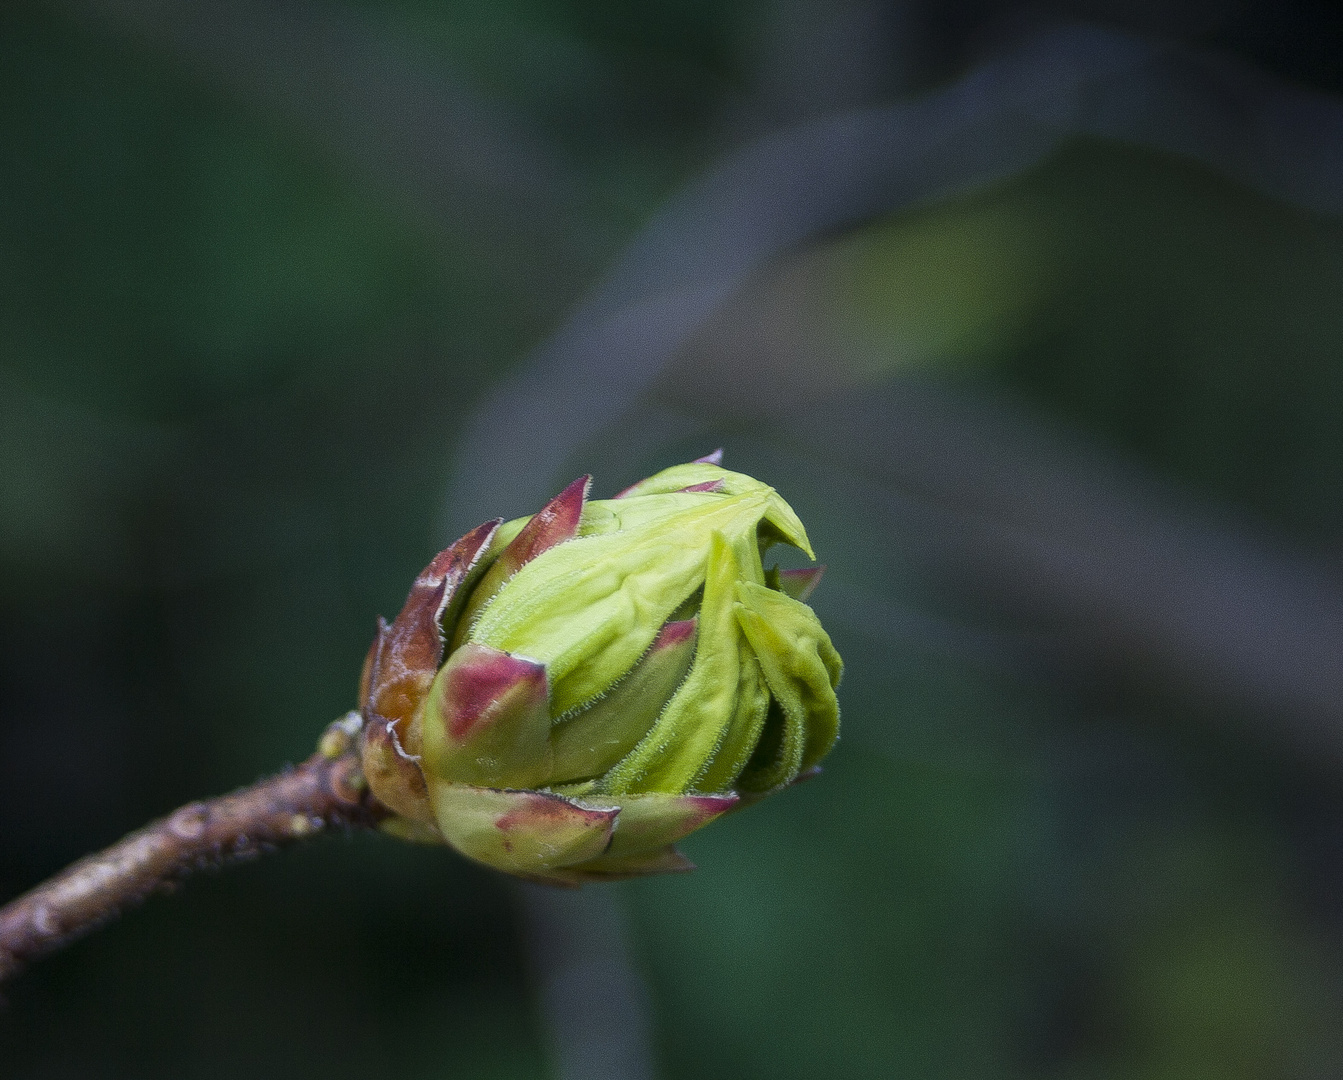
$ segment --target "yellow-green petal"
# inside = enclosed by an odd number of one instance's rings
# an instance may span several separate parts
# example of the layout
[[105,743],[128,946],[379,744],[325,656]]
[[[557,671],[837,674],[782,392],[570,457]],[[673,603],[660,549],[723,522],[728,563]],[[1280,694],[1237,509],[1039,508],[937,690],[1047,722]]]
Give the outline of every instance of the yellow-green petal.
[[688,672],[695,650],[695,619],[666,624],[643,659],[621,682],[583,711],[555,725],[550,735],[553,755],[552,784],[567,783],[597,777],[617,763],[646,735]]
[[578,537],[549,550],[523,567],[505,584],[483,610],[471,630],[469,639],[515,654],[527,656],[545,664],[551,681],[553,715],[559,715],[604,693],[635,665],[674,610],[702,584],[711,533],[718,532],[744,541],[749,537],[753,552],[756,526],[770,505],[770,488],[737,495],[685,496],[692,501],[666,516],[620,532]]
[[784,783],[820,760],[833,745],[838,735],[839,709],[835,691],[842,673],[842,660],[810,607],[783,594],[748,581],[737,585],[737,618],[756,655],[772,696],[782,711],[785,723],[779,756],[788,762]]
[[687,676],[648,735],[599,783],[602,789],[614,795],[637,791],[678,794],[690,790],[694,779],[712,758],[736,712],[740,668],[738,657],[739,628],[734,616],[735,590],[741,576],[741,561],[724,534],[715,531],[711,537],[695,659]]

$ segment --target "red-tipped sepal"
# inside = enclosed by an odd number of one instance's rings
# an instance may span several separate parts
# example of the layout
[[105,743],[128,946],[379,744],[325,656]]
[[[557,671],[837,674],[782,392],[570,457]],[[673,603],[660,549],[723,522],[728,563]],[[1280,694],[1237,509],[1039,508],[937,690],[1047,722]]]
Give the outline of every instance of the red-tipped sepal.
[[579,802],[586,807],[618,809],[610,845],[596,857],[553,870],[537,879],[570,886],[656,874],[685,872],[694,869],[694,864],[673,847],[675,842],[737,807],[740,801],[737,795],[731,792],[711,795],[681,795],[646,794],[607,798],[585,795]]
[[552,772],[547,680],[545,666],[472,641],[454,651],[435,678],[423,711],[423,770],[429,778],[488,787],[542,787]]
[[624,795],[617,798],[583,797],[584,806],[617,806],[620,811],[610,848],[591,867],[599,869],[604,859],[624,859],[647,854],[667,847],[733,809],[740,800],[734,792],[727,793],[674,795],[653,793]]
[[592,860],[608,849],[619,810],[615,808],[593,808],[549,792],[492,789],[430,780],[431,797],[441,831],[451,845],[467,857],[508,873],[541,878],[551,871]]

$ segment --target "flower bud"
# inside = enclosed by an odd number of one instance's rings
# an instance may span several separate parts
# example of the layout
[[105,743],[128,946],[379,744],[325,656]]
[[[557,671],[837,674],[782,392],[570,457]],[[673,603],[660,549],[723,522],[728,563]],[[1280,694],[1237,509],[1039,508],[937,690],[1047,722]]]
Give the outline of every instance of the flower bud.
[[723,468],[715,456],[665,470],[608,500],[588,501],[589,477],[578,479],[531,518],[485,523],[439,554],[418,577],[397,620],[380,624],[361,680],[362,761],[371,791],[393,812],[388,828],[407,837],[446,843],[472,859],[523,877],[568,884],[691,868],[674,842],[730,810],[781,788],[812,772],[837,739],[840,659],[806,599],[822,570],[765,571],[761,553],[781,541],[814,556],[801,521],[772,487]]

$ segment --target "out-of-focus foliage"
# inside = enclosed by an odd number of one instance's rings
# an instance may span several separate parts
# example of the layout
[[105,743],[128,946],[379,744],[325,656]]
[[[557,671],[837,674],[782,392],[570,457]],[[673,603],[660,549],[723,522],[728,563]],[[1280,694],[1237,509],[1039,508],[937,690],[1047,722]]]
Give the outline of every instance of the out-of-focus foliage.
[[[743,319],[673,367],[658,391],[695,433],[617,432],[592,450],[599,495],[725,441],[729,465],[769,479],[798,508],[829,571],[815,602],[846,661],[843,739],[822,777],[689,841],[695,875],[622,886],[654,1002],[657,1046],[668,1077],[1060,1077],[1068,1080],[1314,1076],[1337,1073],[1343,797],[1336,771],[1212,703],[1175,697],[1100,661],[1036,656],[1032,636],[984,599],[923,575],[860,477],[825,475],[746,407],[846,386],[877,390],[910,373],[1020,400],[1128,452],[1196,497],[1253,517],[1328,555],[1337,549],[1343,450],[1343,228],[1147,151],[1090,142],[982,193],[817,240],[748,284]],[[355,12],[380,49],[442,64],[541,133],[572,190],[572,250],[530,252],[428,214],[386,179],[354,167],[331,134],[116,21],[116,6],[9,4],[0,14],[0,882],[7,895],[182,801],[238,785],[306,753],[325,722],[349,707],[376,613],[393,614],[438,537],[455,438],[484,390],[539,341],[659,202],[777,106],[757,94],[779,82],[789,5],[364,3]],[[0,1072],[7,1076],[535,1077],[549,1068],[511,893],[499,879],[441,852],[361,838],[325,843],[191,886],[31,972],[0,1019]],[[884,84],[908,90],[955,73],[953,16],[911,8],[930,45]],[[1257,7],[1242,5],[1198,34],[1240,47]],[[1270,34],[1254,50],[1277,63],[1296,54]]]

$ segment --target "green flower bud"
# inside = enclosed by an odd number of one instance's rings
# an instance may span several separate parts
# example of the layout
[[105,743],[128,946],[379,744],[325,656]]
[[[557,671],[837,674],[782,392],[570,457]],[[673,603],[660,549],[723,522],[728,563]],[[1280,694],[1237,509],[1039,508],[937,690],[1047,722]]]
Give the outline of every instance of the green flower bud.
[[713,456],[665,470],[608,500],[588,501],[589,477],[574,482],[532,518],[483,524],[437,556],[415,581],[400,616],[390,625],[380,621],[361,684],[362,762],[371,791],[393,812],[388,828],[404,836],[449,844],[468,857],[520,876],[567,884],[690,868],[674,842],[720,815],[808,776],[837,740],[840,658],[806,600],[822,570],[765,571],[761,554],[774,542],[788,543],[814,557],[802,523],[771,487],[723,468]]

